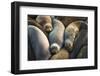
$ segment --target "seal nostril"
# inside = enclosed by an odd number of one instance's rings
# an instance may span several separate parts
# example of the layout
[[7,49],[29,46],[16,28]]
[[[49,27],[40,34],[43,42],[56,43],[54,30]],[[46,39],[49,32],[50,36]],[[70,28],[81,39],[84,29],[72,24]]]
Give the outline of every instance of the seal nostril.
[[46,28],[49,28],[48,24],[47,26],[46,24]]

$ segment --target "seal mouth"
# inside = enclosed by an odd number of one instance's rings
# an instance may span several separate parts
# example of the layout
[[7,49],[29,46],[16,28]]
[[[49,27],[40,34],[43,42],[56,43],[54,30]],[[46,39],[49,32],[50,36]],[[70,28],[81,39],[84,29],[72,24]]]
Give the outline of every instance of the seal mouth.
[[65,41],[65,48],[69,50],[73,47],[73,44],[71,40],[67,39]]
[[49,33],[50,32],[52,31],[52,25],[49,23],[48,23],[44,25],[44,30]]
[[53,54],[53,55],[59,52],[60,48],[60,47],[57,43],[53,43],[52,45],[51,43],[50,50],[51,54]]

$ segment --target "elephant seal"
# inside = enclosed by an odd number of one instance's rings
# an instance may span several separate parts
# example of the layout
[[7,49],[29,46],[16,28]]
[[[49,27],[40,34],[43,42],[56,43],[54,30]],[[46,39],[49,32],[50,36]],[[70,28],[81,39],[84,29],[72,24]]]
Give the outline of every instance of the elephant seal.
[[52,56],[50,59],[51,60],[64,59],[68,59],[69,57],[69,53],[66,49],[62,48],[64,49],[60,49],[60,51]]
[[[36,26],[30,25],[28,27],[28,40],[29,42],[28,43],[30,47],[29,46],[29,51],[28,51],[30,55],[29,56],[35,57],[33,59],[36,60],[48,60],[51,55],[49,49],[49,42],[47,38],[43,32],[38,28]],[[31,57],[28,58],[32,59]]]
[[87,24],[83,21],[75,21],[71,23],[66,27],[64,35],[64,47],[71,52],[72,50],[74,41],[80,31],[84,29],[85,31],[87,28]]
[[28,25],[32,25],[37,27],[43,31],[45,33],[43,29],[42,30],[43,27],[34,19],[28,16]]
[[64,30],[65,28],[62,22],[56,19],[53,19],[53,30],[50,32],[49,37],[50,48],[50,52],[53,54],[57,53],[63,45],[63,42],[64,38],[63,40],[64,36]]
[[51,32],[52,28],[52,20],[50,16],[46,16],[40,15],[36,17],[36,21],[41,25],[43,30],[48,33],[49,32]]
[[[88,54],[86,53],[87,51],[88,41],[88,35],[87,30],[81,30],[78,35],[75,39],[73,46],[72,53],[71,51],[70,58],[74,59],[72,58],[77,58],[78,54],[82,52],[83,52],[82,49],[82,48],[85,49],[82,47],[86,46],[85,50],[84,51],[86,51],[86,52],[84,53]],[[85,56],[87,57],[86,54]]]

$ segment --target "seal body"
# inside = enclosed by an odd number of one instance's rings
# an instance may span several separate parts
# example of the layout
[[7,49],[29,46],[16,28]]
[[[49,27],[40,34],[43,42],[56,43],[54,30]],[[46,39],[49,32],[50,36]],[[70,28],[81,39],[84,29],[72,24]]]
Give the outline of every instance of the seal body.
[[[34,26],[29,25],[28,28],[28,41],[30,42],[28,42],[30,50],[29,49],[29,53],[30,55],[29,56],[35,57],[33,59],[38,60],[47,60],[51,55],[49,51],[49,42],[47,38],[43,32],[38,28]],[[32,59],[31,57],[28,58]]]
[[[53,22],[53,30],[50,32],[49,36],[50,48],[50,52],[56,51],[61,49],[60,48],[63,46],[64,34],[64,30],[65,28],[62,22],[56,19],[54,19]],[[53,49],[54,49],[54,50],[53,51]]]
[[64,59],[68,59],[69,57],[69,52],[65,49],[64,48],[62,49],[57,53],[51,57],[51,60]]
[[72,51],[70,55],[70,58],[78,58],[76,57],[81,58],[86,58],[87,57],[87,53],[88,43],[88,37],[87,30],[81,30],[78,35],[74,42]]

